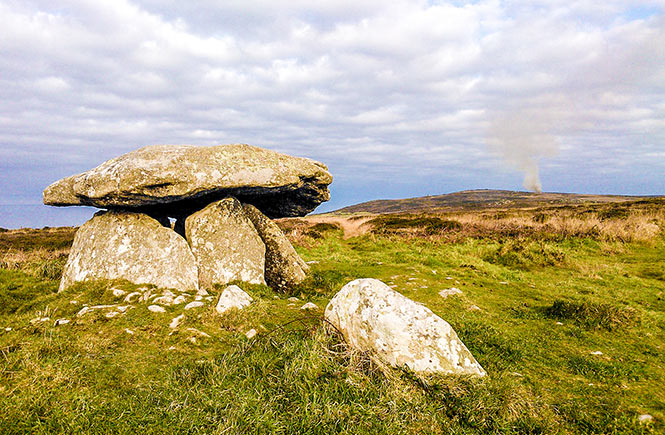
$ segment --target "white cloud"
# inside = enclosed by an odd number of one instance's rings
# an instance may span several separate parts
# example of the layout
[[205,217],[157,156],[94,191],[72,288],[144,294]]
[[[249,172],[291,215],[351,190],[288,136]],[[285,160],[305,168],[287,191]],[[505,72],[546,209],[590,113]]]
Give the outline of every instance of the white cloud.
[[[657,170],[665,169],[657,147],[663,147],[665,110],[665,22],[663,1],[584,1],[500,2],[496,0],[449,2],[360,0],[350,4],[337,1],[281,1],[71,0],[54,3],[46,0],[0,0],[0,93],[0,143],[7,155],[29,153],[31,159],[18,159],[13,171],[37,161],[54,166],[39,179],[8,186],[36,196],[44,183],[145,144],[246,142],[323,160],[336,170],[337,184],[343,188],[371,176],[422,184],[421,172],[438,172],[442,178],[431,187],[454,189],[483,187],[506,178],[493,150],[502,149],[509,163],[516,158],[505,150],[526,149],[532,161],[554,159],[552,143],[559,144],[553,178],[543,180],[546,189],[575,190],[563,171],[584,171],[578,157],[584,154],[586,167],[625,166],[651,156],[653,170],[640,173],[644,183],[663,189]],[[528,137],[528,145],[487,148],[486,141],[499,123],[502,137]],[[606,179],[600,191],[620,184],[621,175]],[[635,181],[635,171],[625,170],[622,177]],[[545,141],[541,148],[530,140],[537,137]],[[53,152],[59,156],[59,165],[54,165]]]

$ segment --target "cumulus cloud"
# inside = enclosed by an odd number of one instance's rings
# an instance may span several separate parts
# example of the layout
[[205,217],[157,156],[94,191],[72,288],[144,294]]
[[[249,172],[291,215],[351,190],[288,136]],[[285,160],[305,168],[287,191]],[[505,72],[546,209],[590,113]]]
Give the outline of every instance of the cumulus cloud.
[[[663,191],[664,159],[660,158],[665,136],[665,21],[662,1],[554,1],[532,2],[484,0],[473,2],[360,0],[347,5],[337,1],[219,1],[184,2],[173,0],[0,0],[0,93],[0,143],[16,177],[4,177],[0,203],[17,196],[38,200],[43,185],[142,145],[154,143],[186,143],[207,144],[245,142],[322,160],[336,170],[333,196],[341,206],[347,192],[362,185],[375,186],[365,197],[389,196],[396,180],[420,193],[424,184],[434,193],[466,188],[493,187],[515,188],[514,170],[526,172],[530,187],[535,189],[539,164],[544,189],[579,190],[573,182],[593,172],[596,182],[586,189],[619,190],[620,184],[645,186],[640,193]],[[45,167],[38,177],[19,177],[31,167]],[[625,167],[620,173],[603,179],[608,167]],[[636,182],[635,165],[647,166]]]

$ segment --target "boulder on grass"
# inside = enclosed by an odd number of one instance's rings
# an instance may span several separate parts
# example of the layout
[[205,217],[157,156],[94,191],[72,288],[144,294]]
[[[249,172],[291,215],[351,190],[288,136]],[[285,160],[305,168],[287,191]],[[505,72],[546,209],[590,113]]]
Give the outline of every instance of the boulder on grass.
[[244,204],[243,208],[246,215],[250,219],[264,243],[266,247],[265,264],[265,280],[268,286],[280,291],[287,291],[305,279],[306,275],[309,270],[309,266],[302,260],[281,230],[278,225],[268,218],[255,207],[249,204]]
[[62,291],[76,282],[97,279],[125,279],[136,284],[151,284],[164,288],[170,288],[182,291],[198,291],[198,275],[195,259],[185,240],[170,229],[163,226],[153,218],[141,213],[109,211],[96,213],[93,218],[81,226],[75,236],[68,260],[64,268],[59,290]]
[[331,300],[325,310],[325,318],[341,332],[345,339],[352,347],[362,351],[370,351],[374,357],[393,366],[405,366],[418,373],[433,373],[484,376],[486,373],[462,342],[449,324],[427,308],[407,298],[376,279],[359,279],[346,284]]
[[217,313],[222,314],[232,308],[242,309],[250,305],[253,300],[253,298],[239,287],[235,285],[230,285],[221,294],[216,307]]
[[210,289],[216,284],[226,284],[236,280],[256,284],[265,284],[264,273],[266,248],[251,221],[246,217],[241,204],[234,198],[227,198],[211,204],[187,218],[185,224],[186,238],[196,259],[199,273],[199,284],[202,288]]

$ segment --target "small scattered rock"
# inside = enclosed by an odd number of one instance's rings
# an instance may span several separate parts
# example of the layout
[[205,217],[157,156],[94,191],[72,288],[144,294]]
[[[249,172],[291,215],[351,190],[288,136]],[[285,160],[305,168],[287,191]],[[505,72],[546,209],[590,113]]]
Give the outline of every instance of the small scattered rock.
[[112,288],[112,292],[114,296],[115,297],[121,297],[125,295],[126,293],[126,291],[119,289],[114,288],[113,290]]
[[139,299],[139,302],[145,303],[143,302],[148,302],[153,295],[151,291],[147,290],[149,291],[144,292]]
[[600,351],[593,351],[589,353],[592,355],[602,355],[604,354]]
[[134,331],[131,330],[127,328],[125,328],[125,331],[127,334],[134,335]]
[[475,305],[472,305],[468,307],[468,311],[481,311],[481,308]]
[[70,323],[70,320],[68,319],[63,318],[61,319],[57,319],[54,324],[54,326],[58,326]]
[[158,313],[162,313],[166,312],[165,308],[158,305],[150,305],[149,307],[148,305],[148,310],[152,312]]
[[170,351],[176,350],[176,347],[175,346],[171,346],[167,349]]
[[452,280],[453,278],[449,276],[448,276],[444,279],[448,280]]
[[31,320],[30,321],[31,325],[32,324],[42,323],[50,320],[50,317],[38,317]]
[[505,281],[501,281],[500,283],[499,281],[499,284],[504,285],[508,285],[509,283]]
[[436,270],[432,270],[431,273],[433,274],[437,274],[437,271]]
[[160,296],[155,298],[152,302],[156,304],[164,305],[168,306],[172,305],[174,300],[173,297],[166,295],[162,296]]
[[250,295],[245,292],[239,287],[235,285],[232,285],[225,288],[221,294],[218,302],[216,308],[217,313],[222,314],[232,308],[242,309],[249,305],[253,300]]
[[175,305],[179,305],[184,303],[187,301],[188,295],[183,294],[178,296],[173,300],[173,304]]
[[638,421],[641,423],[647,423],[652,421],[653,419],[653,417],[649,414],[642,414],[638,416]]
[[299,309],[304,310],[318,310],[319,308],[317,305],[311,302],[309,302],[305,304]]
[[557,326],[561,326],[564,324],[562,322],[558,321],[555,323]]
[[5,330],[7,332],[9,332],[13,330],[14,329],[10,327],[6,327]]
[[319,264],[319,261],[313,260],[309,261],[307,261],[306,264]]
[[129,293],[124,299],[124,302],[128,303],[132,303],[136,302],[141,298],[142,294],[141,292],[131,292],[133,293]]
[[74,304],[74,305],[79,303],[79,302],[75,300],[72,300],[68,303],[73,304]]
[[246,337],[249,339],[250,339],[257,335],[257,331],[255,329],[251,329],[245,333]]
[[450,296],[461,294],[463,293],[460,289],[453,287],[452,288],[444,289],[439,292],[439,295],[444,298],[446,298]]
[[293,296],[286,299],[290,302],[298,302],[299,300],[300,299],[294,296]]
[[203,302],[199,301],[194,301],[189,303],[183,308],[186,310],[202,307],[205,305]]
[[178,316],[174,318],[173,318],[169,325],[170,328],[172,329],[176,329],[181,323],[185,318],[185,316],[186,315],[182,314]]
[[109,309],[113,308],[114,310],[116,307],[116,305],[98,305],[96,306],[85,306],[80,310],[79,311],[76,316],[80,317],[86,314],[95,310]]

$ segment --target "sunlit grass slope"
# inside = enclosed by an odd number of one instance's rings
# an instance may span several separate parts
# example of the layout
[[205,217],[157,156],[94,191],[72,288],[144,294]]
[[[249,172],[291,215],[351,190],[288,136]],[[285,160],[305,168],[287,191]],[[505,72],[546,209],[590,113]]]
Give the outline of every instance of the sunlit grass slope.
[[[665,242],[662,204],[645,207],[627,205],[614,214],[591,208],[574,216],[587,231],[567,231],[563,210],[508,211],[403,217],[374,220],[362,236],[345,239],[335,225],[308,225],[304,219],[281,222],[304,259],[312,264],[311,277],[296,290],[297,303],[262,286],[243,286],[256,300],[249,308],[219,317],[212,307],[186,312],[186,321],[175,330],[169,328],[170,320],[184,312],[182,306],[167,308],[167,313],[152,313],[144,303],[113,319],[97,314],[75,317],[83,304],[113,302],[112,288],[135,289],[127,282],[96,282],[78,285],[61,294],[55,293],[72,230],[47,230],[0,233],[0,433],[412,433],[662,433],[665,429]],[[349,351],[339,337],[328,333],[320,315],[328,300],[349,280],[362,277],[378,278],[446,319],[490,375],[482,379],[418,377],[406,370],[377,366],[365,355]],[[308,300],[322,309],[307,314],[299,309]],[[462,294],[443,298],[438,292],[455,286]],[[620,229],[621,237],[611,237],[610,227]],[[244,334],[252,328],[259,333],[250,340]],[[55,327],[58,319],[71,321]]]

